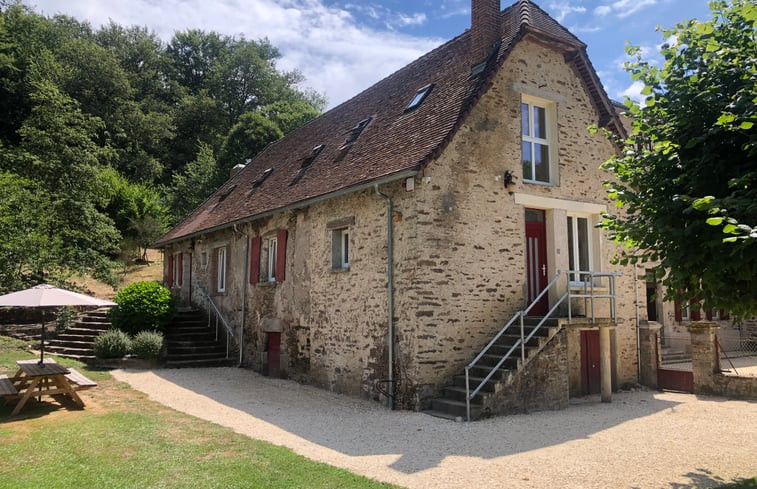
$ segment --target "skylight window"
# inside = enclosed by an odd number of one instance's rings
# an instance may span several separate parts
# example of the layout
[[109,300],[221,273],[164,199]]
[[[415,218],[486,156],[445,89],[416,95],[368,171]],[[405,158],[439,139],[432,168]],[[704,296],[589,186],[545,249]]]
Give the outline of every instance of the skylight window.
[[405,109],[405,113],[411,111],[419,107],[432,90],[435,84],[430,84],[418,90],[415,95]]
[[274,168],[268,168],[252,183],[251,188],[247,193],[247,197],[251,196],[264,182],[268,178],[272,172]]
[[233,191],[236,187],[236,183],[230,187],[222,191],[219,196],[219,203],[224,201]]
[[341,148],[342,150],[349,148],[356,141],[367,125],[371,122],[372,118],[370,117],[359,122],[357,126],[348,131],[348,136]]
[[313,148],[311,154],[307,157],[302,160],[300,167],[295,176],[289,186],[297,184],[304,175],[307,170],[324,148],[326,146],[323,144],[319,144]]

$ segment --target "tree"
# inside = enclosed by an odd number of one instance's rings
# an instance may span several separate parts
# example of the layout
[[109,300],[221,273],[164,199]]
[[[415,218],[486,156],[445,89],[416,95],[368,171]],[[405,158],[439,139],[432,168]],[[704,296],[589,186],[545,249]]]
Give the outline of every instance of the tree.
[[218,160],[219,184],[228,179],[230,170],[237,164],[243,164],[245,160],[253,158],[269,144],[284,136],[276,123],[267,118],[259,111],[245,113],[231,129],[223,143]]
[[199,143],[198,157],[188,164],[183,172],[173,174],[171,186],[168,192],[172,214],[177,222],[186,216],[212,194],[217,187],[216,183],[216,166],[213,151],[207,144]]
[[621,263],[656,262],[658,278],[667,288],[666,298],[692,301],[706,308],[730,310],[737,318],[757,314],[757,239],[735,239],[729,234],[739,227],[734,222],[757,224],[757,149],[755,132],[757,93],[757,6],[747,0],[711,1],[712,21],[688,20],[662,32],[666,42],[660,50],[665,64],[660,68],[641,59],[640,48],[628,48],[629,53],[637,56],[636,61],[626,64],[633,80],[642,81],[647,98],[643,106],[629,100],[625,101],[633,120],[633,129],[627,140],[619,141],[621,152],[602,166],[616,177],[606,183],[609,195],[623,211],[615,215],[606,215],[602,225],[615,240],[626,245],[618,259]]

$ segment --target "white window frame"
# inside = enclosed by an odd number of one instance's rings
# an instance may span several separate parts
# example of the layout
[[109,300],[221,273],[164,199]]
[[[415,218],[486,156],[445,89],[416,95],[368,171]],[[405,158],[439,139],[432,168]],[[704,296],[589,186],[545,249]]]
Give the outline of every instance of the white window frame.
[[208,264],[208,254],[206,251],[202,251],[200,257],[201,255],[201,261],[200,259],[202,271],[203,270],[204,272],[207,268]]
[[184,285],[179,282],[179,267],[183,265],[183,261],[181,258],[182,253],[178,252],[173,254],[172,258],[173,262],[173,272],[172,283],[177,286]]
[[343,227],[345,228],[334,229],[332,232],[332,269],[337,270],[348,270],[350,267],[350,227]]
[[277,237],[271,237],[266,239],[267,264],[266,271],[266,282],[276,282],[276,270],[277,252],[278,242]]
[[720,310],[718,309],[713,309],[712,308],[711,313],[712,320],[720,320]]
[[[521,101],[520,121],[522,142],[521,147],[521,160],[523,163],[523,143],[528,143],[531,147],[531,174],[532,178],[526,178],[526,173],[523,173],[523,181],[527,183],[546,185],[555,185],[558,181],[558,173],[557,156],[558,158],[557,143],[556,105],[554,102],[522,94]],[[547,155],[548,159],[547,170],[548,171],[547,180],[537,180],[535,164],[533,162],[534,148],[537,143],[547,147]],[[533,107],[544,109],[545,117],[544,128],[546,133],[545,138],[541,138],[534,136]],[[522,113],[524,105],[528,107],[527,119],[528,121],[528,136],[525,132],[523,126],[523,115]]]
[[[585,214],[568,213],[566,221],[566,235],[569,241],[568,246],[568,268],[571,269],[570,264],[572,258],[574,266],[578,266],[579,271],[598,271],[594,268],[597,261],[595,258],[595,235],[596,231],[592,216]],[[578,219],[585,219],[587,223],[586,230],[586,237],[588,262],[588,270],[580,270],[580,245]],[[570,282],[573,285],[583,285],[587,282],[571,273]],[[568,234],[568,226],[573,227]],[[572,244],[570,241],[572,235]]]
[[224,293],[226,290],[226,275],[227,255],[227,251],[226,247],[219,247],[216,252],[217,266],[217,293]]
[[680,304],[681,317],[681,321],[691,321],[691,310],[689,301],[681,301]]

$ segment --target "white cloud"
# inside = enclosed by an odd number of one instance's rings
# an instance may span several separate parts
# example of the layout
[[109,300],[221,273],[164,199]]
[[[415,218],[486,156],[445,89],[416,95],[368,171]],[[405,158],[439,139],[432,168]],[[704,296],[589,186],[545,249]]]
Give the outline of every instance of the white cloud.
[[604,16],[612,12],[612,7],[607,5],[600,5],[594,9],[594,14],[601,16]]
[[645,8],[656,5],[659,0],[618,0],[610,4],[597,6],[593,11],[594,14],[600,16],[605,16],[609,14],[614,13],[617,18],[626,18],[636,13]]
[[573,13],[586,13],[586,8],[582,6],[578,5],[573,5],[569,2],[565,1],[559,2],[551,2],[548,8],[554,12],[555,21],[561,22],[569,15]]
[[[61,12],[90,22],[96,27],[107,23],[111,19],[118,24],[146,26],[166,42],[177,30],[200,29],[254,39],[267,37],[283,54],[277,65],[284,70],[298,69],[306,78],[304,85],[327,95],[329,107],[337,105],[440,44],[442,40],[407,36],[391,31],[381,31],[360,26],[348,10],[326,6],[322,0],[219,0],[215,2],[200,0],[117,0],[109,2],[94,2],[90,0],[69,0],[63,3],[58,0],[27,0],[39,12],[49,15]],[[410,24],[425,22],[425,15],[417,14],[395,19],[400,23]]]
[[626,88],[622,93],[623,96],[628,97],[635,100],[641,104],[643,104],[647,96],[640,94],[644,87],[643,83],[639,81],[634,81],[631,85]]

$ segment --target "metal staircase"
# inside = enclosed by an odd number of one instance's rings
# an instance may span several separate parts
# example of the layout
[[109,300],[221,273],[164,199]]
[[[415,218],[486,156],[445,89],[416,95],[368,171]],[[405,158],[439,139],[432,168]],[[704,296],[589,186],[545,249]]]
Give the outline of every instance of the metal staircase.
[[[581,271],[559,271],[533,301],[523,310],[516,312],[504,326],[465,368],[463,374],[454,376],[452,385],[444,388],[444,397],[432,400],[432,409],[425,412],[432,415],[452,419],[463,417],[469,421],[481,417],[486,399],[499,389],[504,388],[523,372],[524,368],[539,354],[559,331],[564,323],[571,323],[573,319],[572,303],[574,299],[584,299],[584,312],[595,322],[595,299],[609,299],[611,321],[616,322],[616,295],[615,279],[621,273]],[[558,283],[563,285],[565,291],[554,303],[544,317],[529,316],[532,309],[550,290],[557,289]],[[598,281],[606,277],[608,282],[607,288],[597,287]],[[557,311],[567,310],[567,319],[557,319]],[[582,282],[570,282],[571,277],[580,277]]]

